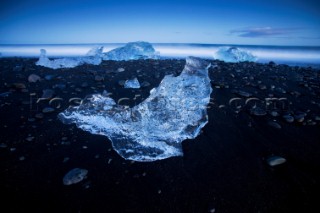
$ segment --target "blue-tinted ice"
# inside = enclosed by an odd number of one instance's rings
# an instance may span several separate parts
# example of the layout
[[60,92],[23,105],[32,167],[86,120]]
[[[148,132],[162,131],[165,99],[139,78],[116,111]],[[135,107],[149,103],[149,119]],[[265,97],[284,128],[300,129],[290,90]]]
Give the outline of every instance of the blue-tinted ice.
[[95,94],[89,97],[79,106],[71,107],[59,114],[59,118],[65,123],[74,123],[80,128],[95,134],[106,135],[112,142],[112,146],[123,158],[138,161],[153,161],[183,155],[181,144],[182,140],[195,138],[200,132],[201,128],[205,126],[208,121],[207,112],[206,108],[209,102],[212,90],[208,73],[209,63],[201,59],[189,56],[186,60],[186,64],[181,74],[176,77],[169,75],[165,76],[157,88],[153,88],[150,92],[150,96],[141,103],[131,108],[127,108],[117,104],[112,98],[108,97],[106,91],[102,94]]
[[140,88],[140,84],[137,78],[133,78],[135,79],[127,80],[125,81],[124,88]]
[[251,61],[255,61],[258,59],[249,52],[235,47],[222,47],[216,52],[215,57],[217,59],[227,62],[236,62]]
[[84,64],[88,64],[99,65],[102,61],[102,55],[103,47],[95,47],[90,50],[89,51],[85,57],[67,58],[53,59],[51,60],[47,57],[45,49],[41,49],[40,52],[40,57],[38,61],[37,60],[36,65],[42,66],[54,69],[65,68],[71,68]]
[[125,45],[125,46],[114,49],[104,54],[103,60],[114,60],[118,61],[125,60],[149,59],[158,59],[159,57],[159,53],[155,51],[155,50],[151,44],[147,42],[139,41],[137,42],[130,42]]

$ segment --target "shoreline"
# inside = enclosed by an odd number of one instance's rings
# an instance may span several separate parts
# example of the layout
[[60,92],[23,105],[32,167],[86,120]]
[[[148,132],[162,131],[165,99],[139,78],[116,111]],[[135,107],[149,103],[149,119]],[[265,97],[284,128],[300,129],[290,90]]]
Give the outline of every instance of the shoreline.
[[[294,62],[294,60],[289,61],[275,62],[271,60],[262,60],[262,61],[258,59],[257,61],[253,62],[258,64],[265,65],[269,64],[270,62],[274,63],[279,66],[289,66],[293,68],[299,67],[301,68],[305,68],[312,69],[315,71],[320,71],[320,63],[300,62]],[[0,57],[0,59],[8,60],[17,59],[23,59],[36,60],[36,62],[39,58],[38,54],[37,56],[18,56],[4,57]],[[185,60],[186,56],[177,56],[173,57],[169,56],[160,56],[160,58],[156,60]],[[50,56],[49,59],[71,58],[84,57],[84,55],[83,55],[73,55],[69,56]],[[205,60],[212,61],[219,61],[223,63],[227,63],[220,60],[214,59],[211,57],[199,57]],[[243,63],[249,63],[247,62],[233,62],[230,64]]]

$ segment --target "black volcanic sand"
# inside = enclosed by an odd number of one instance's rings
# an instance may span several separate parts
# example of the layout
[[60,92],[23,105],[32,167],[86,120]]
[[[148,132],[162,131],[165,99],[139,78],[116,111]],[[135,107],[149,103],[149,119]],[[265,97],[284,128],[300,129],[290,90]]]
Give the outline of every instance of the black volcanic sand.
[[[123,159],[112,149],[110,141],[104,136],[93,135],[79,129],[74,125],[66,125],[57,119],[57,114],[92,93],[101,93],[106,89],[116,101],[124,97],[130,98],[120,103],[132,106],[147,98],[151,88],[158,86],[165,74],[179,75],[184,66],[185,60],[144,60],[123,62],[105,61],[99,66],[85,65],[71,69],[54,70],[34,65],[37,59],[1,58],[0,63],[1,80],[0,89],[0,112],[1,118],[0,151],[0,175],[1,207],[4,212],[181,212],[237,212],[269,212],[320,212],[318,200],[320,177],[320,71],[309,68],[290,67],[285,65],[249,63],[225,63],[218,61],[212,61],[213,66],[209,70],[213,90],[208,111],[209,122],[196,139],[183,141],[184,156],[159,161],[144,163],[134,162]],[[87,178],[76,184],[64,185],[62,180],[65,174],[73,168],[82,168],[88,170]],[[119,81],[135,78],[146,85],[140,89],[124,89]],[[288,160],[283,164],[273,167],[268,165],[267,160],[271,156],[280,156]],[[37,74],[42,79],[34,83],[27,80],[30,74]],[[45,89],[54,90],[49,92],[46,99],[40,99]],[[54,108],[53,112],[41,112],[47,107]],[[125,72],[118,72],[118,68],[124,68]]]

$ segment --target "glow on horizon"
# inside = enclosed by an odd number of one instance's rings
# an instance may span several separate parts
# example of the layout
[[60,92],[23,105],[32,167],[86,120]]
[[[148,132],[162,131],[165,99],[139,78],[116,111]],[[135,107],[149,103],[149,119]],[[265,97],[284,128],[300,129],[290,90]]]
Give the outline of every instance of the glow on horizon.
[[[295,47],[288,47],[290,48],[282,47],[258,46],[241,46],[239,48],[250,52],[258,58],[258,62],[267,62],[271,60],[278,62],[289,61],[299,63],[305,63],[320,64],[320,47],[301,47],[303,48]],[[4,57],[27,57],[38,58],[40,54],[40,49],[46,49],[48,57],[60,58],[61,57],[77,57],[85,56],[88,51],[92,48],[101,45],[91,44],[80,44],[76,45],[0,45],[0,51]],[[184,58],[191,55],[211,59],[216,58],[215,54],[221,46],[217,45],[201,45],[179,44],[153,44],[156,51],[160,52],[160,56],[172,58]],[[103,52],[107,52],[115,48],[122,46],[122,44],[102,44],[103,48]],[[230,45],[222,45],[226,47]]]
[[309,46],[320,46],[320,4],[315,0],[275,0],[263,1],[227,0],[167,0],[157,1],[137,0],[133,1],[127,0],[80,0],[76,1],[66,0],[47,1],[43,0],[12,0],[0,2],[0,44],[59,44],[82,43],[124,43],[132,41],[144,40],[153,43],[192,43],[278,45]]

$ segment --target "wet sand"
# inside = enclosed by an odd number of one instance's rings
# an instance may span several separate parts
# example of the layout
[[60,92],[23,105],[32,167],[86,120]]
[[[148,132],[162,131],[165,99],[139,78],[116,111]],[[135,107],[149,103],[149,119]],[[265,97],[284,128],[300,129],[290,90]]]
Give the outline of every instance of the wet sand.
[[[118,101],[124,97],[128,98],[120,104],[135,106],[147,97],[151,88],[158,86],[165,74],[179,75],[184,66],[185,60],[144,60],[123,62],[105,61],[100,66],[86,65],[70,69],[53,70],[35,65],[36,59],[8,58],[0,58],[1,83],[0,88],[0,114],[1,118],[0,153],[0,190],[2,194],[2,208],[10,212],[208,212],[316,212],[320,211],[316,196],[320,188],[320,176],[318,171],[320,167],[320,72],[311,68],[291,67],[285,65],[249,63],[226,63],[212,60],[213,65],[209,70],[213,90],[208,108],[209,122],[196,139],[183,141],[184,156],[159,161],[144,163],[134,162],[123,159],[112,149],[110,141],[104,136],[93,135],[79,129],[74,125],[66,125],[57,119],[57,114],[71,105],[76,105],[89,94],[101,93],[105,90],[112,93],[111,97]],[[63,176],[74,168],[82,168],[88,170],[87,178],[76,184],[63,185]],[[139,89],[124,89],[121,81],[135,78],[145,85]],[[285,157],[286,162],[277,166],[269,166],[268,159],[273,156]],[[124,72],[119,72],[118,68],[125,68]],[[37,75],[40,79],[34,76],[29,78],[31,74]]]

